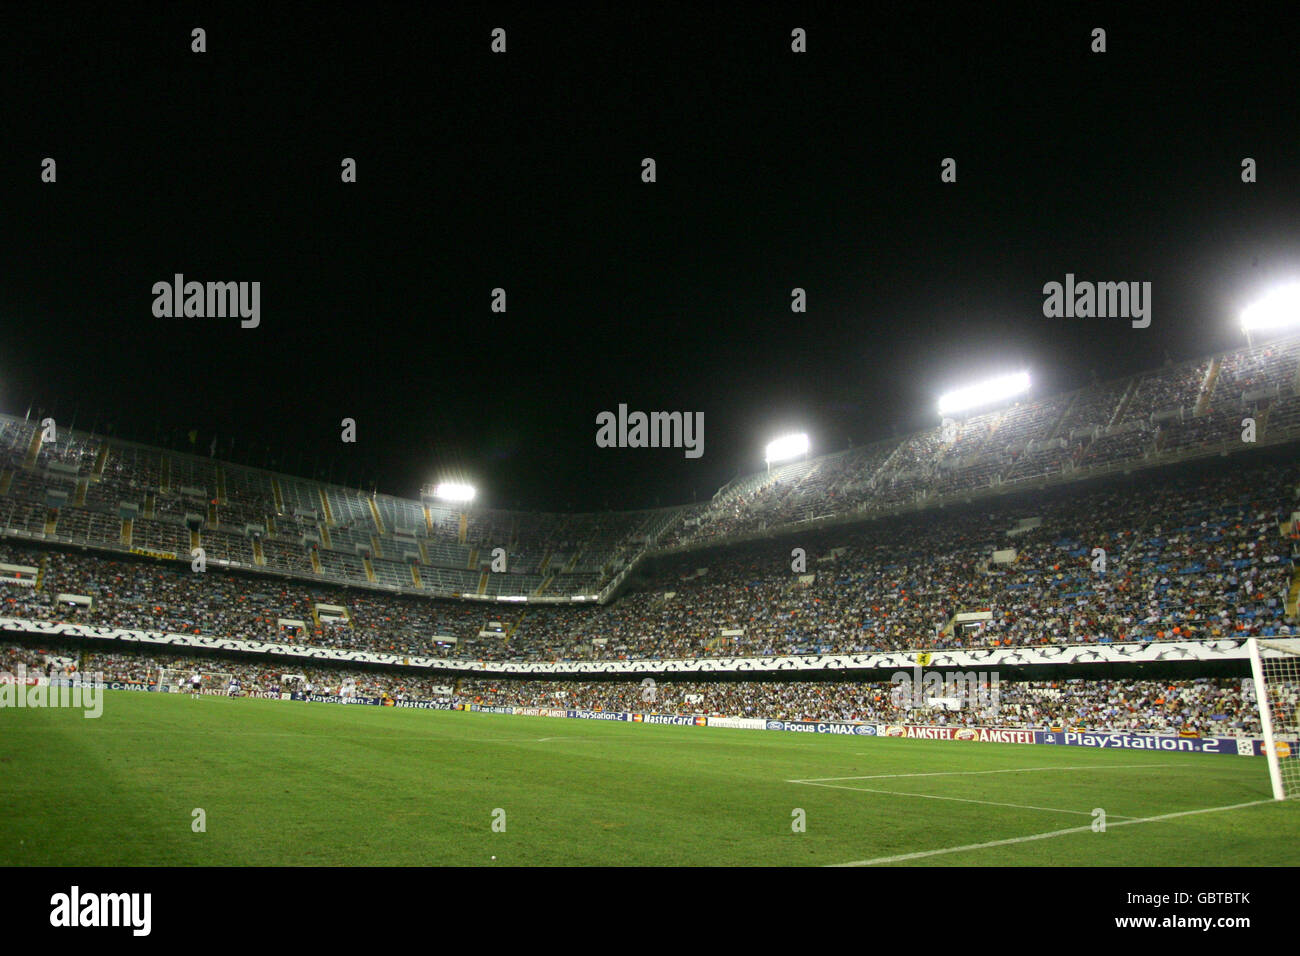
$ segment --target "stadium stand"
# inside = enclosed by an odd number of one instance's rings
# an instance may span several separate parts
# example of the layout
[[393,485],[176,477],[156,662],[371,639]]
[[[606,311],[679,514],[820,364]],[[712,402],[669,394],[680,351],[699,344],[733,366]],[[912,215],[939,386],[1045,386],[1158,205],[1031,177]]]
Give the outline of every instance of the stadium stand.
[[[717,716],[757,716],[786,720],[910,723],[937,726],[979,726],[989,719],[974,708],[916,707],[890,682],[828,681],[660,682],[649,702],[640,683],[441,678],[367,670],[276,665],[213,656],[185,657],[136,653],[79,652],[75,647],[0,645],[0,671],[14,673],[21,663],[28,672],[70,677],[76,674],[136,685],[156,684],[164,671],[223,675],[220,681],[204,680],[205,694],[273,696],[310,686],[320,694],[337,695],[347,683],[361,696],[448,701],[493,706],[535,706],[604,711]],[[1255,703],[1242,693],[1241,680],[1206,678],[1195,680],[1076,680],[1000,682],[995,689],[998,725],[1009,728],[1141,731],[1223,736],[1259,735],[1260,729]],[[227,675],[237,680],[239,691],[231,694]]]
[[[574,660],[858,653],[922,648],[985,647],[1291,634],[1287,608],[1293,589],[1297,468],[1275,463],[1227,470],[1213,467],[1175,472],[1159,482],[1133,480],[1084,492],[1073,485],[956,510],[924,511],[860,525],[830,528],[801,540],[808,554],[806,573],[792,573],[789,542],[756,541],[711,552],[667,555],[645,566],[619,598],[605,605],[572,606],[476,604],[280,578],[268,579],[217,567],[196,575],[183,563],[1,542],[0,561],[42,568],[38,587],[4,587],[7,616],[259,640],[277,640],[280,619],[310,621],[301,643],[448,657],[453,637],[456,655],[485,660]],[[346,608],[347,625],[320,627],[313,610],[321,604]],[[977,611],[988,615],[977,629],[954,628],[956,614]],[[89,610],[57,604],[60,592],[93,597]],[[506,623],[504,635],[484,634],[489,620]],[[1106,570],[1095,570],[1094,548],[1106,549]]]
[[[911,436],[783,465],[732,482],[704,506],[635,512],[565,515],[512,512],[376,495],[248,467],[64,430],[56,442],[41,443],[37,424],[0,417],[0,561],[41,568],[36,586],[3,586],[6,616],[409,654],[499,661],[614,660],[877,652],[921,648],[990,647],[1290,635],[1295,614],[1296,468],[1273,457],[1220,462],[1221,452],[1242,449],[1241,414],[1258,414],[1259,445],[1283,445],[1299,437],[1298,338],[1177,365],[1055,397],[1029,400]],[[809,565],[792,572],[789,541],[772,540],[777,532],[797,532]],[[1120,474],[1138,467],[1163,467],[1158,482]],[[188,559],[195,546],[206,552],[207,572],[192,573]],[[507,571],[490,571],[494,547],[507,550]],[[57,602],[63,593],[92,597],[89,608]],[[980,612],[979,627],[957,626],[957,614]],[[321,605],[345,609],[334,623],[320,619]],[[1106,550],[1105,570],[1094,567],[1096,548]]]

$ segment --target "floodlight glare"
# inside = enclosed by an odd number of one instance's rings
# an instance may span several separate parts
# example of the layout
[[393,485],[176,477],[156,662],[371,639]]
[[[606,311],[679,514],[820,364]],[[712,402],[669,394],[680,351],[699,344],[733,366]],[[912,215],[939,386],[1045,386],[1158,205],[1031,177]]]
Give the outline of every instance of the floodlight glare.
[[1278,288],[1241,312],[1242,329],[1246,332],[1276,329],[1300,323],[1300,283],[1293,283]]
[[807,434],[800,433],[781,437],[768,443],[765,450],[765,462],[769,464],[797,457],[808,452],[810,445]]
[[438,483],[434,490],[435,496],[441,499],[451,501],[471,501],[475,496],[475,488],[467,484],[451,482]]
[[1003,400],[1027,391],[1030,386],[1030,379],[1027,370],[1000,377],[949,392],[940,397],[938,409],[940,415],[958,412]]

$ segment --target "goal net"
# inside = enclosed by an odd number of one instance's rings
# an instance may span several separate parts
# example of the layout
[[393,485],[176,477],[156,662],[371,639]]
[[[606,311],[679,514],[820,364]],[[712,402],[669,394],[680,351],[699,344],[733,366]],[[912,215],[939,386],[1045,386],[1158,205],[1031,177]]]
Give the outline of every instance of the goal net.
[[[165,668],[158,671],[158,683],[160,690],[175,692],[189,692],[192,686],[191,679],[196,670],[181,668]],[[203,694],[226,694],[232,674],[205,671],[200,670],[200,689]]]
[[202,672],[201,688],[204,694],[224,695],[228,693],[229,688],[232,677],[232,673],[214,672]]
[[1279,800],[1300,795],[1300,759],[1293,753],[1300,734],[1297,705],[1300,700],[1300,639],[1262,639],[1250,638],[1248,645],[1252,668],[1254,694],[1259,711],[1274,798]]
[[158,671],[157,685],[160,692],[169,693],[179,692],[187,680],[187,676],[183,670],[171,668],[163,668]]

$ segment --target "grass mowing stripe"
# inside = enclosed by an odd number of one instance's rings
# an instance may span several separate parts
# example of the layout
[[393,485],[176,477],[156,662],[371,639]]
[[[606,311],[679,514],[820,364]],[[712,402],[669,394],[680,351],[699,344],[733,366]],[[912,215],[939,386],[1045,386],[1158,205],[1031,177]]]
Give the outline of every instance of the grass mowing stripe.
[[[793,781],[808,785],[870,793],[919,798],[951,801],[1047,812],[1091,815],[1090,811],[1035,806],[940,795],[854,787],[809,781]],[[1127,819],[1131,818],[1112,815],[1118,818]]]
[[[964,858],[950,848],[1023,838],[1027,807],[1104,807],[1119,828],[1121,814],[1136,818],[1267,798],[1267,771],[1262,760],[1212,755],[817,735],[277,701],[109,692],[98,721],[68,710],[0,709],[0,865],[821,865],[939,851],[910,865],[946,865]],[[980,862],[1060,864],[1289,865],[1300,863],[1297,816],[1262,805],[1233,814],[1180,817],[1153,827],[1130,827],[1096,841],[1076,837],[998,845],[980,851]],[[885,785],[889,791],[865,798],[851,779],[845,789],[787,783],[797,779],[929,775]],[[202,807],[207,813],[207,832],[191,832],[191,810]],[[493,809],[506,812],[506,832],[491,831]],[[914,788],[964,801],[917,799]],[[807,820],[803,833],[791,825],[801,809]]]
[[858,780],[915,777],[970,776],[1011,773],[1024,773],[1054,771],[1104,770],[1113,769],[1125,770],[1138,769],[1163,768],[1161,764],[1124,765],[1089,767],[1091,766],[1017,768],[975,771],[945,771],[917,773],[880,774],[863,776],[828,777],[822,778],[798,779],[787,781],[793,783],[811,783],[847,780]]

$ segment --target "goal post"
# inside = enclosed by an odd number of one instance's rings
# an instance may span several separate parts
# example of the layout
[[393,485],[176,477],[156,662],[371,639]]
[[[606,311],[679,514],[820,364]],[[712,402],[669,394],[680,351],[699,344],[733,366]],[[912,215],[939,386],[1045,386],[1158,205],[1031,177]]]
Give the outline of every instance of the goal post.
[[201,687],[203,692],[218,695],[226,693],[233,675],[229,672],[223,672],[201,671]]
[[1300,794],[1300,759],[1290,755],[1289,746],[1300,728],[1297,722],[1297,697],[1300,692],[1300,639],[1265,639],[1249,638],[1248,643],[1256,702],[1259,712],[1265,751],[1274,799],[1281,800]]
[[211,694],[225,691],[232,676],[230,672],[219,672],[209,671],[198,668],[159,668],[157,681],[159,689],[174,692],[189,692],[192,687],[191,678],[194,673],[198,673],[201,679],[200,686],[202,692]]

